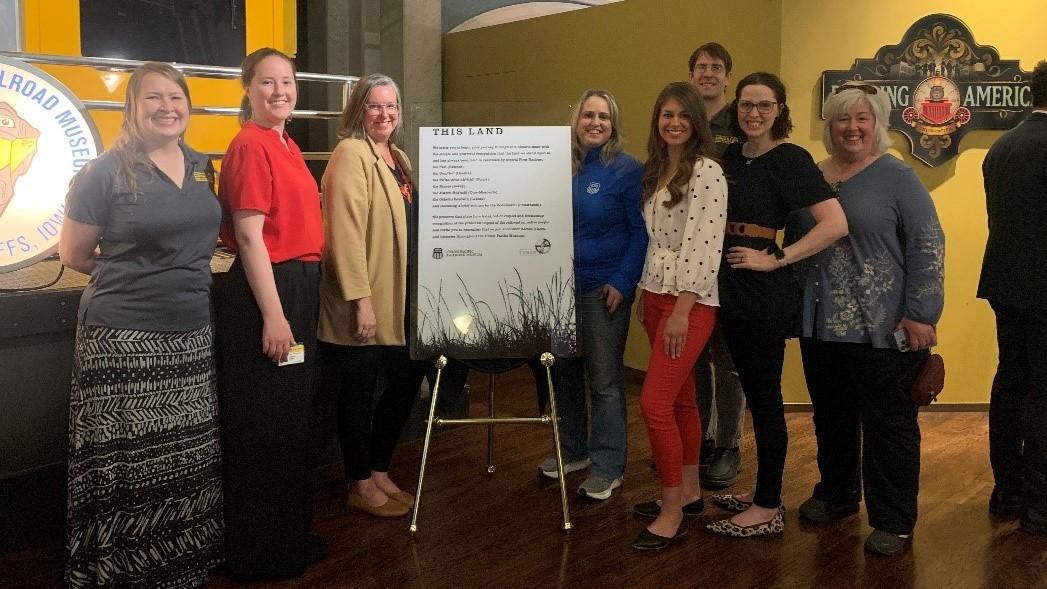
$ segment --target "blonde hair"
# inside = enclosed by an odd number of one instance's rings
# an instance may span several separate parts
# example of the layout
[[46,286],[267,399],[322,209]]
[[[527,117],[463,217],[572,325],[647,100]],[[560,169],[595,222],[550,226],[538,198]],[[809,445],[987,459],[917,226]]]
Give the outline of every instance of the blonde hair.
[[[827,98],[824,104],[822,113],[826,120],[822,139],[828,153],[832,155],[837,151],[832,141],[832,124],[835,119],[859,102],[864,102],[870,107],[875,119],[874,153],[878,155],[883,154],[892,143],[888,133],[891,108],[890,101],[884,90],[861,82],[848,82],[841,86]],[[876,89],[876,93],[869,93],[869,89]]]
[[620,110],[613,95],[608,91],[600,89],[587,89],[572,108],[569,120],[571,129],[572,167],[573,174],[578,174],[584,159],[586,150],[582,147],[577,134],[577,127],[583,105],[591,97],[603,98],[607,103],[610,116],[611,136],[603,146],[600,159],[605,166],[610,165],[623,150],[624,140],[621,129],[622,125]]
[[137,181],[136,168],[141,165],[151,170],[151,165],[147,152],[143,132],[138,123],[138,103],[144,78],[151,74],[157,74],[177,84],[184,93],[188,107],[191,111],[192,104],[188,85],[182,73],[169,64],[160,62],[147,62],[135,69],[128,82],[125,95],[124,117],[121,126],[121,133],[110,149],[117,162],[116,182],[118,191],[137,196],[141,192]]

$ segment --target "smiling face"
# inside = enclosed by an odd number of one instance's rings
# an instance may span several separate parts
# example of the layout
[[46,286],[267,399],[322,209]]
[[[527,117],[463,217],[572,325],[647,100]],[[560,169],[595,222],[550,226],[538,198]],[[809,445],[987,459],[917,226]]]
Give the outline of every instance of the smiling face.
[[[742,88],[737,98],[737,110],[738,124],[749,140],[753,140],[769,138],[773,139],[772,130],[775,120],[781,111],[781,106],[778,102],[774,92],[770,87],[762,84],[751,84]],[[751,110],[743,112],[744,108],[751,105]],[[769,110],[765,113],[759,111]]]
[[689,78],[690,83],[705,101],[716,100],[723,97],[727,85],[729,81],[729,74],[723,61],[704,52],[699,54]]
[[690,116],[681,103],[674,98],[667,98],[659,110],[658,121],[658,127],[659,135],[666,144],[669,153],[680,152],[693,135],[693,124]]
[[387,143],[395,130],[399,119],[399,105],[395,89],[388,85],[376,85],[370,91],[365,101],[364,129],[370,138],[377,143]]
[[612,132],[612,125],[609,105],[605,99],[599,96],[590,96],[584,101],[579,110],[578,119],[575,131],[580,145],[584,150],[588,151],[602,146],[610,139]]
[[837,156],[849,161],[860,161],[870,156],[875,152],[876,134],[876,118],[870,106],[866,100],[860,99],[834,119],[831,124],[831,138]]
[[135,122],[140,132],[142,139],[151,149],[171,141],[177,141],[186,130],[189,119],[189,102],[182,88],[174,81],[158,73],[150,73],[143,76],[135,101]]
[[254,69],[254,74],[246,90],[251,106],[252,121],[264,127],[281,129],[294,110],[297,98],[297,88],[292,65],[283,57],[272,55],[261,60]]

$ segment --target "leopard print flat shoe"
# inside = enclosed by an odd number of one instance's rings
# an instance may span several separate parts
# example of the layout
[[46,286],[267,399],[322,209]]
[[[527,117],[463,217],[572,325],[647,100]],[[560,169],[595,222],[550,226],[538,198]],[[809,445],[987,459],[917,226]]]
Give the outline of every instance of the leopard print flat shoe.
[[721,508],[731,512],[740,513],[746,510],[752,505],[751,501],[748,502],[737,499],[736,496],[729,494],[715,494],[711,499],[714,504]]
[[742,526],[735,524],[728,519],[721,520],[707,525],[707,529],[715,533],[728,536],[741,538],[765,535],[782,534],[784,530],[784,510],[780,508],[771,520],[749,526]]

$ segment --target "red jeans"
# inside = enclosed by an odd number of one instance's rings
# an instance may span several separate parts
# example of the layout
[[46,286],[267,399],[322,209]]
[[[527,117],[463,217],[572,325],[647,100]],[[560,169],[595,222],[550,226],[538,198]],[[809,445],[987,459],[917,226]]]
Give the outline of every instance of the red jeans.
[[717,308],[696,303],[690,311],[687,333],[682,354],[677,359],[667,355],[664,348],[664,332],[666,323],[676,303],[677,296],[643,291],[644,323],[652,349],[640,401],[642,411],[659,477],[663,487],[677,487],[682,485],[682,465],[698,465],[701,436],[701,426],[695,398],[694,364],[707,343],[716,321]]

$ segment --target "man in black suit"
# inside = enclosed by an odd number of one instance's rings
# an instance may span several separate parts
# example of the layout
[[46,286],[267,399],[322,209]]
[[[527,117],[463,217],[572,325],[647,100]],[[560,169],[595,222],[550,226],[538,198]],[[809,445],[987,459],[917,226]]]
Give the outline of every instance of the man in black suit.
[[990,459],[996,484],[989,502],[989,512],[998,515],[1021,516],[1021,529],[1034,534],[1047,536],[1047,61],[1042,61],[1034,68],[1031,80],[1033,114],[1019,126],[1005,133],[992,145],[983,163],[989,232],[977,296],[990,302],[996,317],[1000,361],[991,392],[989,423]]

